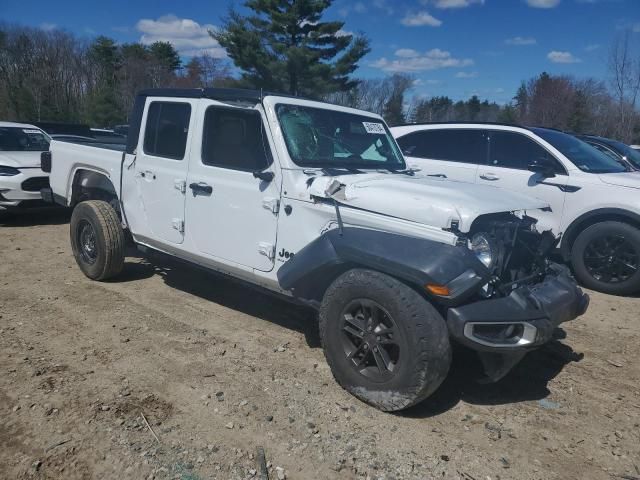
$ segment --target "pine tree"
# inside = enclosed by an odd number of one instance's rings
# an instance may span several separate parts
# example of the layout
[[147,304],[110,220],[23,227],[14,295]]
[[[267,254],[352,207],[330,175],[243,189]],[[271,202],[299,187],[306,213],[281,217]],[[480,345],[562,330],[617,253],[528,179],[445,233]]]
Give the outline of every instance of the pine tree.
[[249,86],[313,97],[319,97],[327,93],[350,90],[357,83],[348,77],[356,70],[358,61],[370,51],[369,42],[365,37],[352,35],[343,31],[344,23],[339,21],[325,22],[321,21],[324,12],[331,4],[332,0],[247,0],[244,5],[254,13],[245,17],[232,8],[220,31],[209,33],[226,49],[229,56],[242,72],[242,82]]

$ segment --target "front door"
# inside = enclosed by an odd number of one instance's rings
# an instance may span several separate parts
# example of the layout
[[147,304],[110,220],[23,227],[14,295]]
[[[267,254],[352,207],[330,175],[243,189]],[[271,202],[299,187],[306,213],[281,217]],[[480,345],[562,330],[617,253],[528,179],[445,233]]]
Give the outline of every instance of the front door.
[[148,102],[142,119],[142,129],[135,157],[124,164],[123,175],[123,197],[126,204],[125,212],[132,234],[140,239],[178,244],[182,243],[184,238],[184,218],[185,192],[190,140],[192,134],[196,103],[185,99],[167,99]]
[[[560,228],[564,207],[568,177],[566,170],[549,152],[532,139],[520,133],[504,131],[491,131],[489,138],[489,152],[487,164],[478,166],[478,183],[499,187],[525,194],[542,200],[550,205],[552,211],[545,211],[529,212],[539,220],[538,230],[546,230],[551,229],[556,235],[561,233]],[[542,178],[541,174],[529,171],[528,166],[533,163],[542,161],[552,163],[556,166],[554,178]]]
[[263,271],[271,271],[274,261],[281,179],[278,169],[274,168],[273,158],[260,112],[252,108],[239,108],[224,106],[212,102],[207,106],[205,102],[200,114],[201,140],[193,143],[203,145],[200,152],[192,151],[187,181],[186,218],[187,232],[198,252],[231,263]]

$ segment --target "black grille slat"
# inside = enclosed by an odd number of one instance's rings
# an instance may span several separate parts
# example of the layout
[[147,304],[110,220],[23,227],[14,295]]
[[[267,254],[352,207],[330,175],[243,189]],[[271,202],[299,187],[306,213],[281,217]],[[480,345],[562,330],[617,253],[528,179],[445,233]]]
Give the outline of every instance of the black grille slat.
[[49,177],[31,177],[22,182],[21,186],[24,191],[35,192],[39,192],[41,189],[49,187]]

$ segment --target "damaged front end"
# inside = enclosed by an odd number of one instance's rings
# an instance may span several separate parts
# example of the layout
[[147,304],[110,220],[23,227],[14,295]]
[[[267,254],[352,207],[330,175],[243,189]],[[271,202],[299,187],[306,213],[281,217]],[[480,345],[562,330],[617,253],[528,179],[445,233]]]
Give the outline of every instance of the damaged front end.
[[540,233],[536,229],[536,220],[525,215],[520,216],[510,213],[480,217],[476,220],[468,234],[457,233],[460,245],[467,245],[487,270],[488,275],[477,276],[484,283],[465,299],[464,304],[458,301],[447,310],[446,319],[450,334],[460,343],[478,352],[483,364],[488,381],[497,381],[509,372],[530,349],[541,346],[553,338],[553,333],[559,324],[575,319],[586,311],[590,298],[582,292],[566,267],[549,261],[549,257],[559,240],[549,231]]

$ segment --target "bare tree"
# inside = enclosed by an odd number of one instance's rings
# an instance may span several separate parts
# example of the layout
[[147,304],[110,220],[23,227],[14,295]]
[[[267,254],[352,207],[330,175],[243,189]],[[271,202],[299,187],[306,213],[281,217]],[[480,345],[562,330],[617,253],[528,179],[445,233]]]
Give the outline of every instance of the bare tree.
[[633,136],[634,124],[633,119],[637,117],[636,105],[640,88],[640,53],[637,45],[632,44],[632,36],[630,30],[626,30],[614,40],[609,53],[609,68],[613,92],[617,101],[618,113],[618,134],[623,141],[630,142]]

